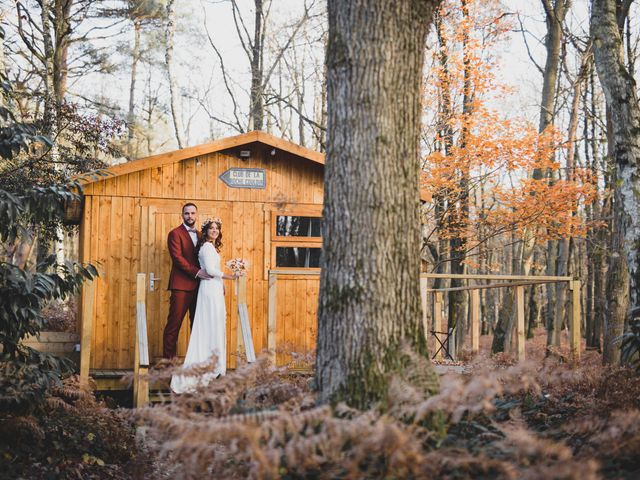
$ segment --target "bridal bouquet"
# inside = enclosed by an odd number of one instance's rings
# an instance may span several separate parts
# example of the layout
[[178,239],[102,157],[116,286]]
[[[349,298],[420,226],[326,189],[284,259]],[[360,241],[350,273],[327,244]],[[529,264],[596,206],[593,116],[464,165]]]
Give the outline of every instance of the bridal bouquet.
[[245,276],[248,267],[248,263],[245,259],[236,258],[226,262],[226,266],[235,274],[239,276]]

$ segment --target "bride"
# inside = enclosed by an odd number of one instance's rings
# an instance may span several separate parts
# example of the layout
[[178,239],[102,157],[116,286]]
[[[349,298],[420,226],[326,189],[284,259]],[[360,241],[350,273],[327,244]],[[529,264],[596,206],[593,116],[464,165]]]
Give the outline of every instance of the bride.
[[210,380],[226,373],[226,310],[224,296],[223,279],[236,279],[237,275],[227,275],[222,272],[219,252],[222,246],[221,220],[217,219],[208,219],[203,223],[201,237],[198,243],[198,255],[200,266],[214,278],[201,280],[198,292],[194,320],[185,360],[182,368],[186,369],[209,361],[214,354],[217,358],[217,363],[214,371],[201,376],[173,375],[171,382],[171,390],[176,393],[182,393],[192,391],[199,385],[207,385]]

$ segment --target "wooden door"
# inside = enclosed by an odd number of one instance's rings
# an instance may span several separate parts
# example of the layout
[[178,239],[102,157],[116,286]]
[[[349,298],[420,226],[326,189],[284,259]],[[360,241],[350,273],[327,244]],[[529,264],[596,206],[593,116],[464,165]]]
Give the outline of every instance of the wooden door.
[[[141,251],[140,255],[142,271],[147,275],[146,297],[148,336],[151,362],[154,363],[162,357],[162,349],[163,332],[167,319],[170,293],[167,289],[171,265],[171,261],[167,247],[168,232],[182,223],[181,212],[182,202],[178,200],[166,200],[146,199],[142,201],[141,230]],[[198,216],[197,225],[199,230],[203,219],[218,217],[223,221],[223,244],[225,230],[224,226],[231,224],[232,210],[230,202],[198,201]],[[183,357],[186,353],[189,335],[189,323],[187,315],[183,322],[178,341],[178,356]],[[226,305],[228,314],[227,327],[227,340],[228,362],[230,353],[230,315],[232,308],[231,286],[227,285]],[[222,251],[223,258],[230,258],[223,253],[231,246],[225,244]]]

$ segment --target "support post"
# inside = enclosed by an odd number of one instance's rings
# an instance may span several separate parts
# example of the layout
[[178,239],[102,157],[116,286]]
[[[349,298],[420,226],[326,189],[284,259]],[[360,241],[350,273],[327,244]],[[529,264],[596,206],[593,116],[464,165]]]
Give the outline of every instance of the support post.
[[517,360],[521,361],[525,360],[525,318],[524,287],[522,286],[515,287],[516,311],[516,346]]
[[428,339],[429,332],[428,317],[427,313],[428,303],[427,295],[428,282],[428,278],[420,277],[420,290],[422,310],[422,320],[425,338],[425,340]]
[[276,326],[277,304],[277,277],[275,273],[270,272],[268,278],[268,314],[267,337],[267,343],[269,359],[274,366],[276,365]]
[[[241,304],[246,304],[246,297],[247,281],[246,276],[237,278],[236,283],[236,293],[237,291],[236,302],[237,317],[236,328],[236,353],[238,354],[245,351],[242,330],[240,308]],[[236,356],[236,369],[238,366],[238,356]]]
[[470,305],[471,313],[471,340],[472,352],[477,353],[479,350],[480,326],[480,291],[476,289],[470,291],[471,299]]
[[575,279],[569,282],[569,287],[571,291],[572,304],[570,320],[570,348],[571,354],[574,360],[580,360],[581,351],[580,353],[581,342],[581,283],[579,279]]
[[148,405],[149,400],[149,383],[147,378],[149,366],[149,356],[147,330],[145,297],[146,295],[146,275],[138,272],[136,286],[136,331],[134,359],[134,373],[133,394],[134,406],[138,408]]
[[245,352],[247,363],[253,363],[256,359],[249,318],[246,294],[247,290],[247,276],[242,276],[237,279],[238,285],[237,307],[238,315],[237,345],[240,352]]
[[80,385],[87,388],[89,381],[90,360],[91,348],[91,344],[93,329],[94,305],[96,280],[84,282],[82,289],[82,307],[80,357]]
[[[438,332],[442,332],[442,317],[443,295],[440,291],[435,293],[434,310],[434,331]],[[435,358],[439,360],[443,358],[441,352],[438,352]]]

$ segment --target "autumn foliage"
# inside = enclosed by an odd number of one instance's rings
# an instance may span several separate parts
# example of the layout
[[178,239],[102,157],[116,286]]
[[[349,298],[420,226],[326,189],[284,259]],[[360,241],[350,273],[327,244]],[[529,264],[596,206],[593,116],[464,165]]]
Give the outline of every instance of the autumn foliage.
[[[570,173],[562,165],[567,145],[562,133],[550,127],[541,133],[528,121],[515,115],[507,116],[500,104],[517,93],[502,85],[496,76],[499,60],[493,53],[505,41],[512,24],[498,1],[448,0],[442,5],[436,24],[437,49],[430,50],[431,62],[425,88],[424,99],[426,121],[424,138],[436,138],[435,142],[427,146],[423,167],[423,186],[431,192],[434,201],[427,213],[426,223],[431,227],[430,236],[440,239],[463,238],[464,254],[469,254],[487,240],[507,233],[521,239],[526,235],[534,235],[537,241],[585,235],[587,227],[579,214],[580,208],[594,200],[596,189],[592,179],[585,170],[574,167]],[[535,180],[532,173],[537,170],[545,174]]]

